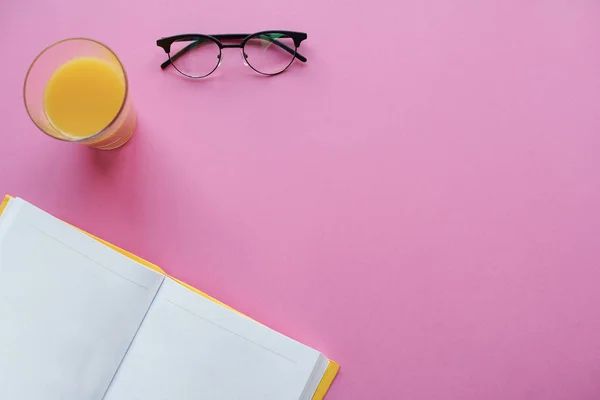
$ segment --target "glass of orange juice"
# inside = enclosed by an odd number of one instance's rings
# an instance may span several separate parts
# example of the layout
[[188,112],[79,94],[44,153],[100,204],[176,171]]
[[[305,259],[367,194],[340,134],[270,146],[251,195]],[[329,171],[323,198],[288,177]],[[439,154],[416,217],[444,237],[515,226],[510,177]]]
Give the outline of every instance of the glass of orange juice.
[[103,44],[94,40],[82,38],[65,39],[52,45],[38,55],[30,67],[25,80],[24,89],[24,98],[26,109],[33,122],[45,133],[54,138],[65,141],[79,143],[105,150],[115,149],[125,144],[132,137],[136,123],[136,115],[131,103],[126,72],[120,61],[113,51]]

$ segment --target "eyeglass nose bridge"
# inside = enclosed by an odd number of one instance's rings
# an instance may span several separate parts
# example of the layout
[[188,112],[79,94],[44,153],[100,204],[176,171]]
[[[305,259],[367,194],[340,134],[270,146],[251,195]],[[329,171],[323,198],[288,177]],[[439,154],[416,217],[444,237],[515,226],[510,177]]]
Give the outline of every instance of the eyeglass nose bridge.
[[[249,65],[247,61],[247,55],[244,51],[243,47],[241,46],[236,45],[232,45],[228,47],[232,48],[239,47],[241,50],[241,55],[244,66],[249,67]],[[216,68],[215,66],[215,70],[221,66],[223,62],[224,54],[223,52],[220,52],[218,56],[217,55],[218,62]],[[225,46],[225,44],[223,48],[227,48]]]
[[[240,51],[242,59],[244,66],[249,67],[249,65],[247,61],[247,54],[246,54],[242,45],[234,44],[231,45],[224,45],[223,44],[222,49],[227,48],[240,48]],[[223,59],[223,52],[221,52],[218,58],[219,58],[219,62],[217,66],[217,68],[222,65]]]
[[[241,54],[243,63],[247,68],[249,65],[246,60],[247,56],[244,51],[244,46],[241,44],[223,44],[220,49],[233,48],[238,48],[241,50]],[[219,62],[217,66],[217,67],[221,66],[221,65],[223,61],[223,53],[222,51],[219,57]]]

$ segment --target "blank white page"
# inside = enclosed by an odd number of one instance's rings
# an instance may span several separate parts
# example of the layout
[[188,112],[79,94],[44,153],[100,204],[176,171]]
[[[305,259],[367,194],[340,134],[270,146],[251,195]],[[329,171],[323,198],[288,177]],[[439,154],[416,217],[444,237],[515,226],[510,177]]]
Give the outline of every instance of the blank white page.
[[63,222],[20,200],[12,200],[0,220],[0,400],[101,400],[117,370],[163,280],[163,276],[119,254]]
[[320,353],[203,297],[167,278],[163,284],[104,400],[297,400],[305,398],[303,392],[320,357]]

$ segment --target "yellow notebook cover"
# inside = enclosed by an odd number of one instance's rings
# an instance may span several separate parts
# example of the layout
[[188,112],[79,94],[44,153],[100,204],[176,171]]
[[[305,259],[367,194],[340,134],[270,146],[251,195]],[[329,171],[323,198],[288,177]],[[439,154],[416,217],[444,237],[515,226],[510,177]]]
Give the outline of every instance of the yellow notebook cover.
[[[212,297],[197,289],[177,279],[170,276],[159,267],[133,254],[84,231],[82,231],[91,237],[131,259],[147,267],[175,280],[189,289],[206,298],[245,316],[245,315]],[[330,360],[329,365],[312,399],[313,400],[323,400],[340,368],[338,364]],[[0,204],[0,214],[2,213],[11,198],[11,197],[7,195]]]

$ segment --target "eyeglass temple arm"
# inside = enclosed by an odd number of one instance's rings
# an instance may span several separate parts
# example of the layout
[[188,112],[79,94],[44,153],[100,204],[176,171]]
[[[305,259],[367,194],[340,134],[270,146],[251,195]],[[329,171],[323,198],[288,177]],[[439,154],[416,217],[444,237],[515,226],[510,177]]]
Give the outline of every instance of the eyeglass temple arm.
[[[176,53],[170,56],[168,60],[167,60],[161,64],[161,69],[165,69],[173,62],[186,53],[205,41],[206,40],[201,39],[197,39],[186,46]],[[270,41],[286,51],[291,54],[303,62],[307,62],[307,59],[293,49],[281,42],[267,35],[261,35],[261,39],[266,39]],[[244,39],[250,35],[230,34],[222,34],[218,35],[213,35],[214,38],[222,40],[229,40]]]
[[273,38],[268,35],[261,35],[259,36],[261,39],[265,39],[275,44],[279,47],[283,49],[290,54],[294,55],[297,58],[302,62],[307,62],[307,58],[296,52],[296,50],[291,48],[285,44],[275,38]]

